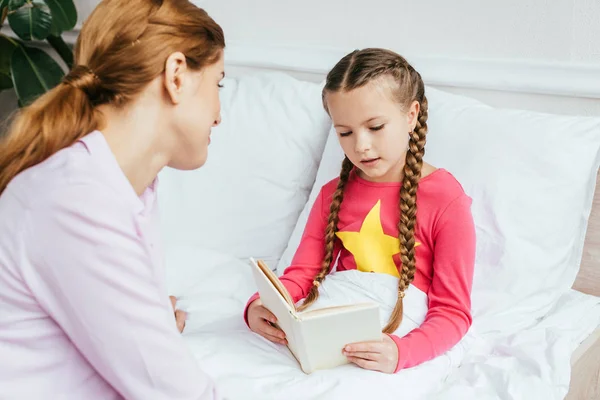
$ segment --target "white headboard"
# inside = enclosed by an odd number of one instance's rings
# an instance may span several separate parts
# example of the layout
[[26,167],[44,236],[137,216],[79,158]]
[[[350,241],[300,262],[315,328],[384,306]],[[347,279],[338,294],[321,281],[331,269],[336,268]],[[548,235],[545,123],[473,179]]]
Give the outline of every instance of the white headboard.
[[[559,114],[600,116],[600,65],[485,59],[433,56],[416,56],[406,58],[421,74],[427,85],[476,98],[493,106],[526,109]],[[322,81],[326,74],[341,57],[354,49],[306,47],[294,45],[288,46],[236,41],[229,41],[226,50],[227,75],[234,75],[251,71],[264,70],[283,71],[301,79],[317,82]]]

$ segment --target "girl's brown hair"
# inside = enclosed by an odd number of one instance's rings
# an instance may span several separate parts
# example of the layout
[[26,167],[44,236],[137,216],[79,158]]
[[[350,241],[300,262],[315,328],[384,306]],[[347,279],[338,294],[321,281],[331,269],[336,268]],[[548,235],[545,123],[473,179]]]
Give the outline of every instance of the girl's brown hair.
[[0,144],[0,194],[4,191],[9,182],[22,171],[42,162],[58,151],[69,146],[88,133],[101,128],[102,117],[96,106],[107,104],[122,107],[132,100],[147,85],[164,71],[166,61],[169,55],[178,51],[184,54],[191,69],[198,70],[218,61],[225,44],[223,30],[206,12],[186,0],[103,0],[84,23],[75,47],[75,65],[60,84],[43,95],[18,113],[7,134]]
[[[328,93],[353,90],[379,79],[384,83],[389,83],[394,100],[407,112],[414,100],[420,103],[420,107],[415,129],[410,133],[409,148],[407,152],[400,192],[399,219],[400,260],[402,265],[398,289],[398,299],[389,321],[383,330],[386,334],[394,332],[401,323],[403,312],[403,298],[406,290],[415,277],[415,230],[417,206],[416,201],[417,189],[421,174],[427,129],[428,106],[424,91],[424,84],[420,75],[403,57],[389,50],[372,48],[352,52],[341,59],[329,73],[323,91],[323,104],[327,111],[326,97]],[[331,203],[329,216],[325,236],[325,255],[320,271],[314,280],[313,285],[301,308],[305,308],[318,298],[318,287],[329,271],[332,263],[334,244],[336,237],[339,210],[343,199],[345,187],[353,167],[347,156],[343,162],[339,181]]]

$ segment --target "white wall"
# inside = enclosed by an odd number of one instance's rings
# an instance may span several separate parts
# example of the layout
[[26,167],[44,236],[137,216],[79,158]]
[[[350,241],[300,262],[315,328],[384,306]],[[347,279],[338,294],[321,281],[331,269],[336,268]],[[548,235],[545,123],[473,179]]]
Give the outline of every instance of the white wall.
[[[407,56],[418,54],[486,58],[528,59],[593,63],[600,64],[600,0],[429,0],[425,1],[403,0],[268,0],[191,0],[206,9],[225,30],[227,40],[331,47],[352,49],[370,46],[389,47]],[[76,0],[81,20],[85,19],[98,2],[97,0]]]
[[225,29],[227,39],[247,41],[355,48],[371,46],[391,48],[407,56],[417,54],[488,58],[534,59],[600,63],[600,0],[433,0],[426,1],[390,0],[307,0],[301,1],[279,0],[230,1],[216,0],[196,0],[196,4],[205,8]]
[[[302,0],[192,0],[197,4],[206,9],[225,30],[227,41],[302,46],[332,47],[350,50],[367,46],[386,47],[396,50],[410,60],[411,56],[446,56],[462,58],[524,60],[600,65],[600,0],[428,0],[424,1],[406,0]],[[99,0],[76,0],[81,22],[88,16]],[[581,111],[586,114],[600,115],[600,101],[581,101]],[[514,106],[537,109],[540,97],[525,97]],[[493,104],[499,97],[475,90],[463,91]],[[561,113],[561,98],[544,99],[545,104],[553,105],[550,111]],[[0,108],[4,111],[10,107],[0,96]]]
[[[226,32],[226,41],[243,43],[344,49],[348,51],[369,46],[390,48],[410,59],[415,56],[437,56],[497,60],[554,62],[600,66],[600,0],[409,0],[305,0],[191,0],[208,11]],[[444,89],[469,95],[494,105],[508,106],[560,113],[591,115],[600,115],[600,100],[577,99],[565,107],[563,98],[556,96],[500,94],[481,90],[448,87]],[[83,20],[98,0],[79,0],[79,8]]]
[[[600,66],[600,0],[429,0],[425,1],[391,0],[306,0],[302,1],[278,0],[195,0],[196,4],[205,8],[224,29],[227,41],[258,44],[329,47],[347,50],[371,46],[391,48],[408,58],[425,56],[481,59],[485,60],[528,61]],[[600,115],[600,100],[576,99],[565,100],[562,96],[522,95],[452,87],[441,87],[447,90],[472,96],[493,105],[567,114]]]

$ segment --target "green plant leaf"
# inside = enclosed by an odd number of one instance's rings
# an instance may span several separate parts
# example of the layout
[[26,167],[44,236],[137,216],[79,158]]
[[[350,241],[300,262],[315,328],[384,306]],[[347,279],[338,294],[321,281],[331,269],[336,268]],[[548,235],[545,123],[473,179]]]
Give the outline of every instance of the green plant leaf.
[[52,15],[41,4],[33,3],[8,14],[8,20],[11,28],[20,38],[27,41],[34,40],[44,40],[50,33],[52,22]]
[[57,53],[63,60],[66,64],[69,70],[73,67],[74,58],[73,55],[73,51],[71,47],[68,46],[61,36],[55,36],[51,34],[47,38],[48,43],[52,46]]
[[8,10],[9,12],[8,5],[8,0],[0,0],[0,26],[3,25],[5,20],[7,16]]
[[64,74],[59,65],[46,53],[40,49],[27,47],[23,46],[19,46],[13,53],[11,61],[11,72],[14,86],[18,97],[24,105],[29,104],[39,96],[59,84]]
[[17,48],[16,44],[4,35],[0,35],[0,73],[5,73],[3,74],[9,75],[10,69],[11,59],[13,51]]
[[52,26],[51,31],[53,35],[58,36],[63,32],[73,29],[77,22],[77,13],[76,8],[72,0],[44,0],[50,10],[52,17]]
[[8,3],[9,10],[12,11],[19,9],[27,3],[27,0],[7,0],[4,2]]
[[10,76],[10,75],[0,72],[0,91],[14,87],[13,86],[12,80]]

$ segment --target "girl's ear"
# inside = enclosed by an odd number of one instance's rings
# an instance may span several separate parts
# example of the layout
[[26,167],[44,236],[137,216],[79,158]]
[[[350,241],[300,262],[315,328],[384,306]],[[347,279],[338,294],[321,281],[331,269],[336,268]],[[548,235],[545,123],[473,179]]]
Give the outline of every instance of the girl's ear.
[[420,103],[416,100],[412,102],[412,103],[407,114],[407,122],[412,132],[415,129],[418,119],[420,108]]

